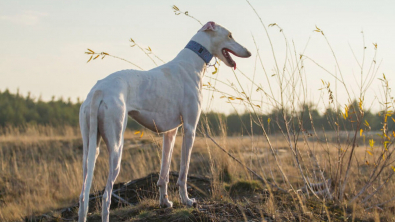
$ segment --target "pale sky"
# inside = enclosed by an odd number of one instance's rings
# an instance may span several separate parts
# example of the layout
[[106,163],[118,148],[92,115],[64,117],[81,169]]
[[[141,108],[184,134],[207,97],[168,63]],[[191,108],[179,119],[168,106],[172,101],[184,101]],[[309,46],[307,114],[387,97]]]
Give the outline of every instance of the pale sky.
[[[268,39],[259,20],[245,0],[202,0],[198,1],[186,0],[163,1],[157,0],[80,1],[64,0],[0,0],[0,91],[7,89],[15,93],[18,87],[25,96],[30,91],[33,96],[49,100],[53,96],[66,98],[70,97],[75,101],[77,97],[84,99],[91,88],[97,81],[118,70],[135,68],[129,64],[112,58],[107,58],[86,63],[89,57],[83,53],[89,48],[98,51],[103,51],[130,60],[147,70],[156,66],[137,47],[131,48],[128,39],[132,38],[143,47],[149,46],[155,54],[166,61],[170,62],[202,25],[183,15],[176,16],[171,8],[173,4],[205,23],[209,21],[215,21],[230,30],[236,40],[252,52],[252,56],[248,59],[234,58],[238,67],[251,78],[253,77],[256,54],[256,50],[252,37],[254,35],[266,69],[269,73],[275,67]],[[355,78],[359,78],[360,71],[351,51],[351,45],[360,63],[362,59],[362,29],[365,37],[366,51],[366,71],[374,53],[373,42],[378,44],[377,62],[382,62],[378,78],[384,72],[392,85],[395,78],[395,23],[395,0],[379,0],[375,1],[359,0],[306,0],[302,1],[278,0],[274,1],[250,0],[266,26],[274,22],[282,27],[290,43],[294,42],[297,56],[302,52],[307,40],[312,37],[304,54],[314,59],[327,69],[334,72],[336,64],[322,35],[313,31],[316,25],[323,31],[330,42],[336,54],[347,84],[357,93]],[[315,102],[319,101],[322,86],[321,79],[328,81],[334,86],[334,78],[312,63],[305,61],[306,74],[308,81],[308,96]],[[285,53],[284,40],[277,27],[272,27],[268,30],[274,46],[276,56],[282,65]],[[207,107],[208,92],[205,92],[204,111],[211,110],[229,113],[234,108],[220,99],[220,94],[214,94],[214,103]],[[217,79],[236,83],[231,69],[222,64]],[[258,85],[267,86],[267,81],[258,62],[255,80]],[[367,95],[366,100],[372,101],[380,92],[376,79]],[[244,87],[250,91],[251,84],[238,74]],[[216,84],[221,90],[232,93],[232,89]],[[339,96],[341,105],[346,103],[346,97]],[[207,76],[216,77],[210,68]],[[276,85],[275,77],[270,77],[271,84]],[[214,82],[206,78],[203,82]],[[255,95],[255,99],[261,99],[260,95]],[[345,92],[339,89],[340,96]],[[237,108],[243,110],[242,105]]]

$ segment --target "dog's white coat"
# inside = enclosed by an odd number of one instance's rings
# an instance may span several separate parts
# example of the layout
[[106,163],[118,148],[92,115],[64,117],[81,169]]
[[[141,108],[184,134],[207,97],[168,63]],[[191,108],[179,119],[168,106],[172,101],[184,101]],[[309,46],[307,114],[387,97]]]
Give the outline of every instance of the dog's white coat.
[[[163,133],[163,146],[160,176],[158,183],[160,194],[159,204],[164,207],[171,207],[173,203],[168,200],[167,188],[171,158],[178,127],[183,124],[184,134],[181,155],[181,165],[178,182],[181,202],[188,206],[192,206],[196,200],[188,198],[187,189],[187,177],[192,147],[201,110],[202,94],[201,95],[202,81],[206,67],[205,62],[194,52],[189,49],[182,49],[178,55],[171,61],[163,65],[148,71],[125,70],[114,73],[96,83],[81,106],[80,111],[80,125],[83,141],[83,183],[80,198],[79,221],[86,221],[91,183],[96,159],[99,153],[99,143],[102,136],[109,152],[110,169],[108,179],[103,197],[102,214],[102,221],[109,221],[109,211],[113,186],[119,172],[124,139],[123,137],[129,115],[142,125],[155,132]],[[228,62],[221,51],[225,48],[230,50],[240,57],[249,57],[251,53],[232,39],[229,31],[213,22],[209,22],[191,39],[203,45],[207,50],[230,66],[236,65]]]

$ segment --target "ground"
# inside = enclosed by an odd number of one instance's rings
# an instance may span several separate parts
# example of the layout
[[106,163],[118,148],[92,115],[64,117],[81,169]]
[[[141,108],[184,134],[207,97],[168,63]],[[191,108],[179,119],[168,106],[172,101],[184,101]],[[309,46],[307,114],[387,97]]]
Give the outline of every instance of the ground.
[[[289,179],[293,189],[286,183],[270,150],[265,145],[264,138],[255,136],[253,141],[248,137],[214,137],[218,142],[240,162],[238,162],[216,147],[206,137],[197,137],[194,144],[188,178],[188,191],[190,196],[197,199],[199,205],[195,208],[187,208],[181,205],[176,184],[180,163],[182,136],[177,137],[172,159],[169,188],[169,199],[174,202],[174,207],[169,209],[159,209],[157,181],[160,168],[162,137],[152,134],[145,133],[144,137],[128,131],[123,153],[121,171],[114,188],[110,217],[112,221],[301,221],[394,221],[395,209],[392,202],[385,202],[393,198],[393,182],[365,204],[358,203],[348,206],[346,201],[342,204],[331,202],[328,197],[319,196],[320,200],[310,193],[303,191],[305,186],[296,167],[291,154],[282,138],[272,137],[276,155],[280,162],[282,169]],[[5,136],[0,136],[0,221],[73,221],[78,219],[78,198],[81,191],[82,177],[82,142],[77,129],[62,129],[58,134],[54,134],[54,128],[28,129],[28,135],[19,135],[13,132]],[[97,159],[90,199],[88,221],[101,221],[101,196],[108,177],[108,151],[102,142],[101,152]],[[345,201],[363,186],[368,176],[374,169],[372,165],[355,165],[349,181],[349,187],[346,191]],[[307,150],[300,146],[302,157],[310,164],[306,165],[309,178],[314,183],[321,182],[315,176],[314,161],[310,162]],[[316,147],[314,152],[328,173],[330,162],[326,161],[327,153],[319,149],[322,145],[320,141],[309,141]],[[245,168],[250,168],[267,181],[280,187],[282,191],[267,186]],[[367,155],[363,147],[355,151],[361,160]],[[335,144],[329,144],[331,157],[336,154]],[[378,180],[373,188],[377,188],[380,184]],[[325,177],[329,179],[331,175],[326,173]],[[387,203],[375,207],[382,202]]]
[[[117,195],[112,197],[110,221],[227,221],[319,221],[328,220],[328,214],[325,210],[329,211],[330,218],[334,221],[342,221],[352,219],[352,213],[343,210],[329,204],[324,207],[320,203],[312,201],[308,201],[307,209],[305,214],[293,213],[291,202],[296,201],[291,194],[284,194],[275,191],[271,191],[274,196],[275,201],[284,203],[284,210],[277,219],[275,214],[269,214],[267,210],[263,208],[266,202],[270,201],[270,194],[259,181],[241,181],[231,184],[225,185],[224,188],[228,193],[230,197],[225,197],[213,198],[211,193],[212,185],[210,179],[206,177],[193,175],[188,177],[188,191],[190,196],[196,198],[199,204],[194,208],[188,208],[180,204],[176,196],[177,190],[176,183],[178,175],[176,172],[171,172],[170,177],[169,190],[170,196],[174,202],[173,208],[160,208],[158,202],[158,193],[156,185],[158,178],[158,173],[154,173],[140,179],[114,185],[114,193]],[[44,214],[26,217],[24,221],[73,221],[78,219],[78,199],[75,204],[68,207],[52,211]],[[101,195],[103,190],[90,195],[88,221],[101,221]],[[364,221],[355,216],[354,221]],[[295,209],[296,213],[301,209]]]

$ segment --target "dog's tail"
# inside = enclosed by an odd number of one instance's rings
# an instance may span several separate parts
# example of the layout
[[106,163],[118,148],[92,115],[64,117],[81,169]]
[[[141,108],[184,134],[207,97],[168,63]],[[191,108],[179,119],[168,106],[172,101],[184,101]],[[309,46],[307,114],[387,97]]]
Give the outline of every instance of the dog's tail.
[[94,92],[94,94],[90,106],[90,117],[88,147],[88,153],[86,162],[87,166],[87,173],[85,183],[84,204],[85,216],[87,215],[90,189],[93,177],[93,173],[95,165],[96,159],[96,152],[98,136],[98,110],[103,98],[103,93],[100,89]]
[[94,150],[96,150],[97,142],[98,119],[98,110],[103,98],[103,94],[101,90],[97,90],[96,92],[95,90],[90,106],[90,116],[89,135],[89,151],[93,149]]

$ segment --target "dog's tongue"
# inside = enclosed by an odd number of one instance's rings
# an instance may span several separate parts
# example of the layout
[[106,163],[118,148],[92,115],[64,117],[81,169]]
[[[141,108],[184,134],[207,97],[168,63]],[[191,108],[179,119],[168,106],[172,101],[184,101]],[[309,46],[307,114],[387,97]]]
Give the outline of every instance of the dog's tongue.
[[234,62],[234,70],[236,70],[236,62]]

